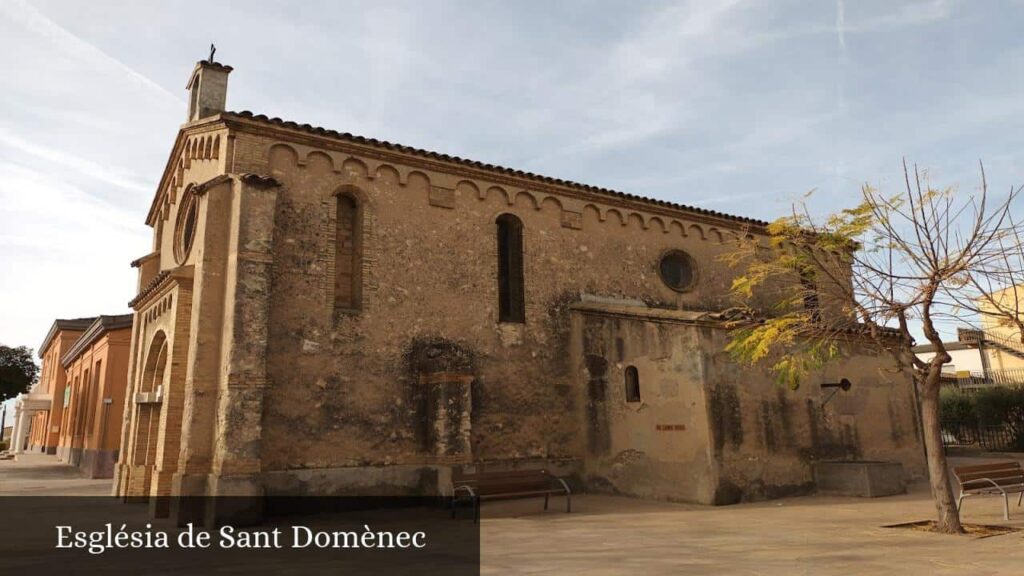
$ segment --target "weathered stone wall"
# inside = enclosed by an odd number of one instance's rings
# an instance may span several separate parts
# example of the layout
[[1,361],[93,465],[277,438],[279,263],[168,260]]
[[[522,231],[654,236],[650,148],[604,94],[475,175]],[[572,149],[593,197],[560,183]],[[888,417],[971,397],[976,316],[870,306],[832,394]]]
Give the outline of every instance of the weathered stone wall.
[[[587,440],[585,478],[589,489],[651,498],[711,503],[716,486],[708,426],[704,380],[704,351],[708,328],[697,324],[698,314],[648,310],[639,307],[593,304],[578,305],[573,327],[579,336],[574,356],[581,365],[579,371],[584,400],[583,429]],[[639,401],[630,402],[626,392],[626,369],[634,367],[638,374]]]
[[[590,488],[653,498],[723,504],[805,493],[813,489],[812,464],[822,460],[876,460],[901,462],[908,477],[920,477],[924,470],[910,379],[891,372],[891,358],[871,354],[851,341],[848,350],[851,356],[818,373],[811,373],[797,391],[779,386],[763,367],[744,367],[733,362],[724,351],[727,332],[701,314],[647,309],[615,303],[585,302],[576,306],[579,315],[575,322],[579,343],[575,348],[583,394],[583,429],[586,441],[586,479]],[[640,402],[628,402],[625,390],[625,369],[635,367],[639,376]],[[849,392],[820,387],[822,383],[837,382],[845,377],[855,382]]]
[[[851,342],[846,351],[850,355],[807,377],[796,391],[780,385],[763,369],[738,366],[722,349],[726,342],[726,332],[713,330],[705,348],[708,408],[714,456],[718,464],[718,488],[712,502],[719,504],[778,497],[813,490],[812,462],[823,460],[876,460],[901,462],[908,477],[917,478],[925,474],[912,382],[907,374],[892,372],[893,362],[889,356],[872,353]],[[822,383],[838,382],[847,377],[853,384],[849,391],[821,387]]]
[[[180,136],[151,216],[155,250],[140,267],[140,285],[147,296],[138,302],[133,381],[140,386],[157,319],[149,317],[164,291],[178,290],[183,307],[165,327],[175,359],[171,390],[183,391],[180,458],[157,473],[145,451],[135,451],[149,471],[125,467],[121,493],[164,494],[170,472],[178,493],[258,493],[257,476],[267,493],[385,492],[397,485],[419,492],[443,488],[448,467],[470,465],[485,468],[548,465],[562,472],[576,472],[593,487],[651,497],[722,503],[804,487],[812,459],[835,454],[837,442],[855,457],[902,458],[917,444],[906,395],[864,384],[869,412],[843,413],[819,426],[806,406],[828,413],[808,390],[782,396],[763,370],[744,370],[724,358],[725,333],[700,318],[700,312],[726,309],[733,271],[718,257],[734,249],[728,238],[748,232],[738,221],[453,163],[237,118],[189,126]],[[522,222],[526,322],[499,322],[497,217],[512,213]],[[679,293],[659,278],[658,260],[671,249],[685,250],[697,264],[695,286]],[[176,254],[181,209],[191,184],[201,184],[195,245],[189,254]],[[644,383],[640,405],[622,401],[624,367],[636,366]],[[856,364],[851,380],[869,382],[862,372],[887,364],[878,358]],[[337,210],[338,196],[358,206],[356,215]],[[160,429],[160,442],[178,447],[169,427]],[[338,253],[338,213],[343,213],[343,254]],[[896,428],[883,422],[884,409],[892,409]],[[625,301],[633,312],[610,310]],[[135,410],[124,430],[133,433]]]
[[[596,203],[577,206],[578,213],[564,207],[572,200],[449,173],[427,171],[241,133],[235,139],[235,172],[267,173],[282,182],[275,239],[268,368],[269,382],[263,437],[265,470],[438,462],[438,456],[425,443],[426,415],[420,399],[422,369],[415,360],[418,349],[429,347],[440,366],[428,369],[472,375],[472,447],[467,457],[476,462],[525,459],[558,460],[582,458],[584,442],[577,416],[582,409],[568,352],[570,330],[567,306],[584,293],[639,300],[660,308],[722,308],[732,272],[715,258],[728,248],[721,243],[722,231],[707,222],[665,221],[643,212]],[[363,209],[362,244],[363,290],[360,310],[336,314],[332,305],[335,193],[355,194]],[[496,217],[511,212],[524,222],[526,324],[497,323]],[[698,261],[699,282],[691,292],[678,293],[663,285],[656,270],[661,253],[672,248],[684,249]]]

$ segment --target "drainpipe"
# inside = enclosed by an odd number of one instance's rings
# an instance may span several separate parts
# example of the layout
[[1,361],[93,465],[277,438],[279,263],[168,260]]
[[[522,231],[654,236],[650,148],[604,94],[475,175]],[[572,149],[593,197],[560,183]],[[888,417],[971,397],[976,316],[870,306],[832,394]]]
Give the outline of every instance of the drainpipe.
[[95,471],[98,464],[98,459],[102,451],[105,444],[105,437],[107,426],[107,419],[110,406],[112,403],[112,398],[108,397],[103,399],[103,413],[100,433],[97,439],[96,453],[96,457],[93,462],[93,470]]
[[987,354],[987,350],[985,346],[985,337],[983,333],[977,341],[979,354],[981,360],[983,376],[987,384],[993,383],[991,380],[991,370],[990,361]]

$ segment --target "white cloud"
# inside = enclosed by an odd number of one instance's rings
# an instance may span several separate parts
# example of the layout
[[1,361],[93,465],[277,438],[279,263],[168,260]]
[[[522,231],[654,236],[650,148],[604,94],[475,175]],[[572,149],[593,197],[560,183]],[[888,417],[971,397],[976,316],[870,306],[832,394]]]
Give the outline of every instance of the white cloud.
[[184,103],[183,99],[167,90],[89,43],[82,40],[44,15],[25,0],[5,0],[0,6],[0,13],[10,18],[14,23],[35,34],[57,48],[69,58],[80,61],[84,65],[92,68],[117,72],[151,91],[155,95],[176,103]]
[[59,149],[31,143],[13,134],[8,133],[0,126],[0,145],[9,146],[17,151],[26,153],[57,167],[62,171],[69,170],[111,185],[142,193],[148,193],[152,191],[152,187],[144,180],[117,166],[106,166],[86,159],[80,158]]
[[[0,243],[0,268],[28,270],[20,279],[0,282],[2,296],[24,304],[0,309],[0,339],[37,340],[55,316],[95,314],[121,308],[136,286],[127,262],[149,249],[148,230],[141,224],[185,108],[183,86],[192,63],[216,40],[219,59],[233,65],[229,106],[637,193],[767,219],[787,209],[789,199],[817,187],[816,203],[826,211],[846,205],[863,180],[898,185],[901,156],[942,170],[943,181],[974,185],[977,158],[985,159],[994,183],[1021,177],[1024,65],[1015,23],[1022,19],[1021,6],[922,1],[908,3],[862,0],[833,3],[725,1],[530,3],[309,1],[298,10],[274,2],[239,4],[184,0],[173,4],[54,0],[32,4],[16,0],[0,3],[0,165]],[[91,301],[54,290],[79,284]]]
[[949,0],[930,0],[923,2],[902,3],[897,10],[886,11],[882,14],[874,17],[870,17],[845,29],[851,31],[860,32],[889,27],[912,26],[932,23],[938,21],[947,19],[951,16],[953,3]]
[[57,317],[77,317],[125,311],[134,288],[134,271],[127,264],[144,251],[149,237],[148,230],[139,220],[138,215],[117,206],[98,200],[70,183],[22,166],[0,161],[0,252],[6,273],[0,276],[0,318],[4,318],[0,342],[36,346],[50,323]]

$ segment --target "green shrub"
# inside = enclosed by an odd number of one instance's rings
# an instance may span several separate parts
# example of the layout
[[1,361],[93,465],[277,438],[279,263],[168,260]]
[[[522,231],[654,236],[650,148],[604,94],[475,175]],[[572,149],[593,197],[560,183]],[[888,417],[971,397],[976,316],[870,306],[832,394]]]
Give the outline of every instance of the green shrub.
[[1017,424],[1024,422],[1024,387],[1009,387],[995,386],[978,391],[975,395],[975,412],[981,425]]
[[977,423],[977,418],[975,409],[974,394],[964,392],[957,388],[941,388],[940,395],[940,419],[944,422],[961,422],[965,424],[972,425]]
[[1010,449],[1024,451],[1024,386],[1007,387],[1003,386],[993,386],[968,392],[953,388],[946,388],[940,391],[940,417],[943,422],[957,421],[969,426],[1000,427],[1010,434]]

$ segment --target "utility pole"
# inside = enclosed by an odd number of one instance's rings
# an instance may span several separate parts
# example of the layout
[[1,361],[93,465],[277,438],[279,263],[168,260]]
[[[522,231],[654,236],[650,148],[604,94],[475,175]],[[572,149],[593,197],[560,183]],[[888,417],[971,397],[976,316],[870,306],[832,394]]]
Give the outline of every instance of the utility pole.
[[5,398],[3,401],[0,401],[0,442],[2,442],[4,438],[4,426],[7,406]]

